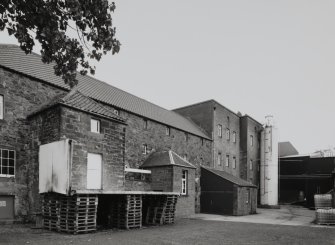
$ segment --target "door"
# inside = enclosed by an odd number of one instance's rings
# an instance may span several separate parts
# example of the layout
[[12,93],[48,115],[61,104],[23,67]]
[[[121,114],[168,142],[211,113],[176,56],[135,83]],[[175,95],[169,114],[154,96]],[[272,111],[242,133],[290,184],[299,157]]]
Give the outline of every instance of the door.
[[3,219],[14,219],[14,196],[0,196],[0,220]]
[[87,162],[87,189],[101,189],[102,187],[102,156],[103,155],[99,154],[88,153]]

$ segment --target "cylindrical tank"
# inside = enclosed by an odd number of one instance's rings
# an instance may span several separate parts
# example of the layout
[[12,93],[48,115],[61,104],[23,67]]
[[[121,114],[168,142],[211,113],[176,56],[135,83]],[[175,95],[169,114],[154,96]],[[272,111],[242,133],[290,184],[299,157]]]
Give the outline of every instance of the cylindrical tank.
[[266,118],[267,120],[264,129],[261,134],[261,154],[260,177],[260,205],[278,205],[278,146],[277,129],[274,125],[272,120],[272,116],[267,116]]

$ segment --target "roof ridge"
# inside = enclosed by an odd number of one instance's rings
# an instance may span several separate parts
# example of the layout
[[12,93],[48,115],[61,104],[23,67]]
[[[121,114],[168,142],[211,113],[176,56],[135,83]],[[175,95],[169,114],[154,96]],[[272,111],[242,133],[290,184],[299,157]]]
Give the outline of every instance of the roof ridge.
[[196,167],[194,165],[185,159],[183,158],[175,152],[171,150],[172,154],[176,155],[178,157],[183,161],[187,163],[193,167]]

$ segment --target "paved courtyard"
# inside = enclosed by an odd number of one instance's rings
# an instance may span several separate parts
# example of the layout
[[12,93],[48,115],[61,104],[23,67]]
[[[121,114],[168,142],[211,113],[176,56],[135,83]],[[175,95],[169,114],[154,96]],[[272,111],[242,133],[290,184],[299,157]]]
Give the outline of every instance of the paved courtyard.
[[[106,230],[90,234],[78,235],[69,235],[56,233],[38,229],[32,229],[28,226],[6,226],[0,227],[0,244],[86,244],[195,244],[286,244],[335,244],[335,228],[332,226],[317,226],[311,223],[306,223],[306,214],[310,214],[314,213],[313,211],[291,207],[287,207],[280,210],[275,210],[274,214],[269,210],[261,211],[259,215],[245,216],[244,219],[255,220],[258,221],[253,223],[241,220],[243,217],[230,217],[214,215],[206,215],[200,214],[188,219],[177,220],[176,224],[163,226],[147,227],[141,229],[126,231]],[[265,223],[259,223],[262,221],[270,221],[272,216],[274,224]],[[281,219],[282,224],[276,224],[277,220],[276,217],[284,217]],[[289,220],[295,223],[292,225],[288,224]],[[283,219],[286,219],[286,224],[283,225]],[[313,216],[308,219],[313,221]],[[224,219],[234,219],[229,221]],[[299,219],[300,224],[296,224]]]

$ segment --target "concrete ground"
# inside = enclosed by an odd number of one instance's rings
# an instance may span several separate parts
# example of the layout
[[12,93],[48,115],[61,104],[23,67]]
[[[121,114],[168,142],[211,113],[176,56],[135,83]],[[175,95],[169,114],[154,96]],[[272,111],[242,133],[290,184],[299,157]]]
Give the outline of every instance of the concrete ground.
[[208,214],[196,214],[191,217],[193,219],[203,220],[220,221],[240,222],[255,223],[266,224],[283,225],[306,226],[318,226],[313,223],[315,218],[315,210],[312,210],[298,206],[285,205],[281,205],[281,209],[265,209],[257,208],[257,214],[244,216],[228,216]]
[[[241,217],[233,217],[214,215],[206,215],[200,214],[190,218],[177,220],[174,225],[156,226],[127,231],[113,230],[105,230],[90,234],[76,235],[71,235],[59,233],[38,229],[32,229],[28,226],[20,225],[14,225],[0,226],[0,244],[33,244],[42,245],[46,244],[50,245],[57,244],[130,244],[134,245],[155,244],[209,244],[213,245],[218,244],[285,244],[335,244],[335,230],[333,226],[316,226],[310,223],[313,219],[312,215],[313,211],[288,206],[278,210],[259,210],[259,214]],[[271,224],[267,223],[263,224],[259,222],[271,222]]]

